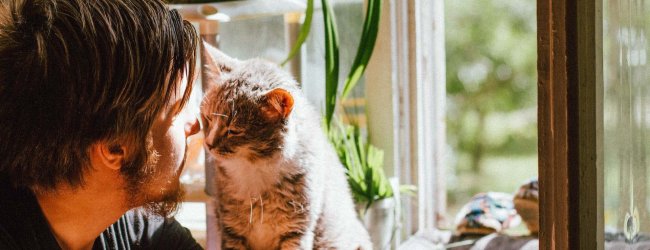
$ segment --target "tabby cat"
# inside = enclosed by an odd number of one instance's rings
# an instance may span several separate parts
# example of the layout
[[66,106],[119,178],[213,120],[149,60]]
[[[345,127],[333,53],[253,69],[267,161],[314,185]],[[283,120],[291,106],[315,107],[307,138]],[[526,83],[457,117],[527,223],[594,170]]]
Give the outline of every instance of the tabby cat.
[[201,105],[201,112],[206,150],[214,157],[216,165],[217,214],[223,249],[371,249],[371,244],[366,230],[357,218],[343,168],[333,148],[329,143],[320,125],[321,118],[302,94],[297,82],[275,64],[259,59],[241,61],[227,56],[208,44],[204,44],[204,49],[209,55],[205,60],[204,70],[209,74],[208,81],[209,87]]

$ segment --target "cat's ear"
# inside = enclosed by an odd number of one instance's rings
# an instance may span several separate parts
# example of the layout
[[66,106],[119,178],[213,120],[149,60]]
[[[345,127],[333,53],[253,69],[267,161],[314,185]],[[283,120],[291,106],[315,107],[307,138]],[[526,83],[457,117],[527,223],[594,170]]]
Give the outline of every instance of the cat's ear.
[[201,57],[203,66],[203,69],[208,71],[213,77],[218,78],[225,72],[230,72],[232,69],[239,61],[228,56],[210,44],[202,40],[201,47],[203,52]]
[[263,111],[265,116],[271,120],[286,119],[290,114],[293,108],[294,102],[293,96],[286,90],[281,88],[277,88],[268,92],[264,95],[265,97],[266,105],[263,106]]

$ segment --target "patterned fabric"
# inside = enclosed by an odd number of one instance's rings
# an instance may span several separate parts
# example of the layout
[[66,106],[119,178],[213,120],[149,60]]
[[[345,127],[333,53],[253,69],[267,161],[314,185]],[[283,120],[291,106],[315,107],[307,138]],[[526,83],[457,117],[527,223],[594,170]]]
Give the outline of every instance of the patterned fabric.
[[500,232],[505,229],[518,225],[521,221],[514,207],[512,195],[504,193],[494,192],[476,194],[466,205],[462,207],[456,218],[457,234],[488,234],[494,232]]

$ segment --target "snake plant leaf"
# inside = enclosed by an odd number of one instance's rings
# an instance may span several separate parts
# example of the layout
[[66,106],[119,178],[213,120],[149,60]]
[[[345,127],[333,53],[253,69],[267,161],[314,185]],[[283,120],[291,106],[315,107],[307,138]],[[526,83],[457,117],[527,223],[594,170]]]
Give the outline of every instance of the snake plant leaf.
[[300,30],[296,43],[292,48],[287,57],[281,64],[283,67],[290,59],[294,57],[301,48],[303,43],[304,43],[310,32],[313,14],[314,8],[314,0],[307,0],[307,7],[305,13],[305,18]]
[[341,99],[346,98],[350,92],[356,85],[363,74],[370,59],[374,49],[378,33],[382,2],[381,0],[368,0],[368,4],[361,37],[356,55],[349,74],[346,79],[343,91],[341,95]]
[[326,128],[329,129],[334,112],[336,104],[338,86],[339,64],[339,49],[338,32],[333,11],[330,6],[328,0],[321,0],[324,20],[325,36],[325,51],[326,73],[325,109],[326,113],[325,117],[326,123]]

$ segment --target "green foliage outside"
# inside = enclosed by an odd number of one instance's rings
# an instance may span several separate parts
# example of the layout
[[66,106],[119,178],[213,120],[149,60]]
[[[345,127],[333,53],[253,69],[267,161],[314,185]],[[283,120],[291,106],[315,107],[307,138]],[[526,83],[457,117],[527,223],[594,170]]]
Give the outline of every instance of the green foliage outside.
[[[519,185],[537,173],[537,138],[536,105],[537,101],[536,42],[536,2],[532,0],[490,0],[480,1],[458,0],[447,0],[445,4],[447,88],[447,140],[453,151],[449,163],[454,171],[449,171],[449,203],[453,207],[455,203],[462,205],[473,195],[479,192],[492,191],[513,192]],[[494,177],[495,172],[506,174]]]

